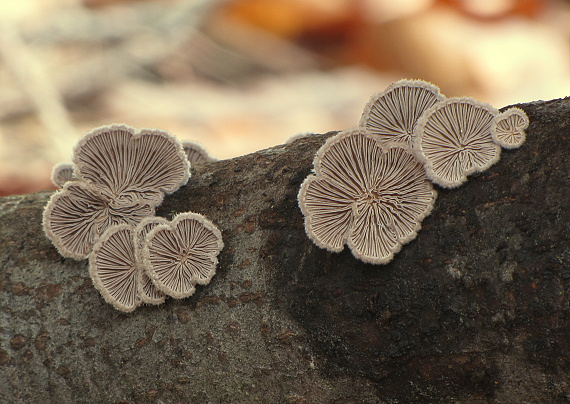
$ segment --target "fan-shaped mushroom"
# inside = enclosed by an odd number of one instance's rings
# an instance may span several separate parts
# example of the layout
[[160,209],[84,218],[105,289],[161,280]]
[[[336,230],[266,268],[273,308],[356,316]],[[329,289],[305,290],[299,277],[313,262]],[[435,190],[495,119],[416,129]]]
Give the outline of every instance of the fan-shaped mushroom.
[[342,251],[346,242],[355,257],[367,263],[382,264],[389,262],[404,244],[412,240],[420,229],[422,219],[431,212],[436,196],[421,164],[407,147],[400,144],[387,144],[362,129],[342,132],[328,139],[317,153],[314,162],[315,174],[307,177],[301,186],[298,196],[299,206],[305,217],[305,228],[308,236],[318,246],[334,252]]
[[220,232],[213,223],[200,214],[190,212],[177,215],[171,223],[155,226],[147,235],[143,244],[142,254],[144,267],[148,275],[159,289],[170,296],[176,298],[182,298],[190,296],[194,293],[196,284],[208,284],[214,275],[217,262],[217,256],[223,247],[222,237]]
[[119,202],[130,203],[141,200],[156,206],[162,202],[163,193],[172,193],[187,182],[190,175],[188,161],[180,143],[169,133],[157,130],[142,130],[138,132],[128,126],[115,124],[94,129],[82,138],[74,149],[73,161],[76,167],[76,176],[90,184],[96,190]]
[[120,311],[129,312],[135,310],[142,302],[137,292],[137,269],[135,261],[135,254],[133,244],[133,237],[134,229],[132,225],[126,224],[120,224],[109,227],[94,246],[89,258],[89,271],[95,287],[99,290],[104,299]]
[[74,170],[77,180],[70,183],[52,197],[48,203],[44,212],[44,230],[63,256],[79,259],[86,258],[94,242],[111,225],[121,223],[137,223],[144,217],[154,215],[154,208],[163,200],[163,193],[173,192],[188,181],[189,175],[189,163],[180,143],[168,133],[160,131],[144,130],[137,132],[132,128],[124,125],[112,125],[95,129],[87,134],[74,148]]
[[443,101],[426,110],[419,120],[415,130],[414,150],[418,158],[425,164],[427,176],[438,185],[450,188],[456,187],[466,181],[468,175],[474,172],[482,172],[500,159],[500,147],[494,143],[491,134],[491,124],[498,111],[489,105],[470,98],[462,98],[450,98]]
[[45,208],[43,216],[43,227],[46,234],[56,247],[62,256],[79,260],[87,258],[94,244],[107,228],[113,225],[123,223],[137,224],[144,217],[154,215],[154,207],[146,203],[134,202],[130,204],[122,203],[118,204],[107,196],[100,193],[87,184],[80,181],[72,181],[65,184],[63,189],[53,194]]
[[53,184],[60,188],[67,182],[75,179],[73,171],[73,163],[63,163],[63,162],[55,165],[52,170],[51,176],[51,180]]
[[191,163],[204,162],[209,162],[217,160],[210,156],[206,150],[203,147],[196,143],[191,141],[182,141],[181,144],[189,162]]
[[493,120],[491,126],[492,139],[499,145],[507,149],[512,149],[520,147],[524,142],[526,138],[525,130],[529,124],[529,119],[525,112],[519,108],[513,107],[508,109],[504,112],[497,115]]
[[419,80],[400,80],[392,84],[382,92],[373,95],[365,107],[359,125],[378,137],[381,141],[394,141],[411,145],[413,143],[414,129],[419,118],[424,111],[445,98],[440,92],[438,87],[430,83]]
[[137,268],[137,284],[139,296],[144,303],[153,304],[161,304],[166,300],[166,295],[157,288],[152,281],[145,270],[142,261],[142,250],[145,238],[149,231],[160,224],[167,224],[168,222],[166,218],[155,216],[142,219],[135,229],[135,244],[134,242]]

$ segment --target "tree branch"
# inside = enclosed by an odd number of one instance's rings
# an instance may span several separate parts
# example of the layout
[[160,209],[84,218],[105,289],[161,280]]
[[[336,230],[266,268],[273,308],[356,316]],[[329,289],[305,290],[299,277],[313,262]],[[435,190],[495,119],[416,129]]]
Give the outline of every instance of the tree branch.
[[0,198],[0,389],[8,402],[133,402],[225,402],[238,403],[425,402],[491,400],[498,402],[559,402],[570,396],[570,231],[569,204],[570,99],[520,105],[530,118],[526,144],[516,151],[503,151],[501,160],[482,175],[471,176],[466,184],[454,190],[440,190],[434,209],[416,238],[386,266],[367,265],[353,258],[348,249],[337,255],[318,248],[306,237],[296,197],[300,184],[310,171],[314,154],[329,135],[311,135],[283,145],[238,158],[195,166],[188,185],[166,199],[158,214],[169,217],[185,210],[204,214],[222,230],[225,245],[214,281],[185,300],[169,300],[161,307],[143,307],[128,316],[111,308],[92,286],[85,262],[62,259],[41,231],[41,213],[50,193]]

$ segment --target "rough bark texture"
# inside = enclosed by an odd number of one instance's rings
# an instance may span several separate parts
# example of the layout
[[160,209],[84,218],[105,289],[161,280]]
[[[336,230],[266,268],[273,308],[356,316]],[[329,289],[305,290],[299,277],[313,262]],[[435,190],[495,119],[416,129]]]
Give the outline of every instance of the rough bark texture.
[[128,316],[107,305],[91,284],[86,263],[61,258],[41,231],[41,214],[50,192],[0,198],[0,403],[110,403],[198,402],[205,403],[320,403],[501,402],[564,402],[570,399],[570,224],[568,199],[570,194],[570,99],[519,105],[531,118],[527,141],[519,150],[503,151],[499,162],[483,174],[470,177],[466,184],[454,190],[440,190],[433,213],[425,220],[417,238],[403,248],[390,264],[378,267],[355,260],[348,249],[338,255],[317,248],[305,235],[296,197],[301,181],[311,172],[313,155],[330,134],[312,136],[239,158],[195,166],[189,185],[167,198],[157,213],[167,217],[189,210],[204,214],[222,229],[225,245],[214,281],[186,300],[169,300],[160,307],[143,307]]

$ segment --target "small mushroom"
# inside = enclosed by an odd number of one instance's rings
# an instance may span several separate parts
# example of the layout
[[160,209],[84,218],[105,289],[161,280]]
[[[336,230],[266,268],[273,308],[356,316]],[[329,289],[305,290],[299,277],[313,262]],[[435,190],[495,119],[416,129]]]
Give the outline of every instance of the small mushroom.
[[222,237],[220,232],[213,223],[200,214],[189,212],[177,215],[170,223],[157,225],[146,236],[142,248],[143,265],[149,276],[157,287],[169,296],[176,298],[184,298],[192,295],[195,291],[195,284],[207,285],[214,275],[217,262],[217,256],[223,247]]
[[76,168],[75,173],[78,178],[90,184],[93,188],[119,202],[123,201],[128,204],[141,200],[155,206],[161,204],[164,193],[172,193],[188,181],[190,174],[188,161],[179,141],[167,132],[156,130],[144,130],[138,131],[128,126],[115,124],[94,129],[82,138],[75,147],[73,159]]
[[491,128],[492,137],[495,142],[502,147],[508,149],[512,149],[520,147],[524,142],[526,138],[525,130],[529,125],[529,118],[521,108],[513,107],[508,109],[504,112],[497,115],[492,121]]
[[137,284],[139,296],[144,303],[153,304],[155,305],[164,303],[167,296],[156,287],[144,269],[142,258],[142,250],[145,238],[149,231],[160,224],[166,224],[169,222],[164,217],[153,216],[142,219],[135,229],[135,243],[134,243],[137,268]]
[[413,144],[414,129],[418,120],[424,111],[439,102],[445,99],[436,85],[420,80],[400,80],[392,84],[382,92],[373,95],[365,107],[359,125],[375,135],[381,140],[391,142],[393,141],[409,145]]
[[491,124],[498,111],[489,105],[467,97],[460,98],[449,98],[437,104],[425,111],[415,128],[415,135],[414,150],[418,158],[425,164],[427,176],[435,183],[443,187],[454,188],[466,181],[468,175],[475,172],[482,172],[499,160],[500,154],[500,147],[494,143],[491,134]]
[[216,159],[210,156],[206,150],[203,147],[196,143],[191,141],[182,141],[181,143],[188,160],[190,163],[207,162],[216,161]]
[[54,185],[60,188],[67,182],[71,181],[76,179],[74,175],[73,168],[73,163],[63,163],[63,162],[55,165],[52,171],[51,176],[51,180]]
[[62,256],[79,260],[87,258],[94,244],[107,228],[113,225],[123,223],[137,224],[144,217],[154,215],[154,207],[146,203],[134,202],[130,204],[122,203],[117,203],[106,195],[100,193],[89,185],[80,181],[70,181],[64,185],[62,189],[53,194],[45,208],[43,215],[43,227],[45,232]]
[[437,194],[426,176],[423,167],[406,145],[399,143],[386,143],[361,128],[356,130],[342,132],[328,139],[316,154],[314,161],[314,175],[309,175],[302,184],[298,196],[299,206],[305,217],[305,227],[308,237],[318,246],[334,252],[341,251],[346,243],[355,257],[367,263],[380,264],[388,263],[400,249],[402,245],[414,239],[421,227],[420,223],[431,211]]
[[105,300],[119,310],[125,312],[130,312],[136,309],[142,302],[137,291],[137,270],[133,243],[134,227],[129,224],[120,224],[109,227],[94,246],[89,256],[89,271],[94,285],[99,291]]

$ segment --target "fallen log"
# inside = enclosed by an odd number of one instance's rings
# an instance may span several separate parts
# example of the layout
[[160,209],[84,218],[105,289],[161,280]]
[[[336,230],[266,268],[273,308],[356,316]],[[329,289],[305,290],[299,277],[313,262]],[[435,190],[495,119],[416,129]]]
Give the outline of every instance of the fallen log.
[[156,402],[267,403],[491,402],[562,402],[570,399],[570,158],[570,99],[520,104],[531,120],[526,142],[520,149],[502,152],[501,160],[482,174],[470,176],[466,184],[453,190],[439,189],[433,213],[424,220],[419,234],[387,265],[369,265],[356,260],[348,249],[334,254],[317,247],[306,237],[296,195],[301,183],[311,170],[314,154],[331,134],[305,136],[292,142],[238,158],[195,165],[188,185],[166,199],[156,214],[170,218],[179,212],[192,211],[205,215],[221,229],[225,244],[215,278],[188,299],[168,300],[161,306],[144,306],[127,315],[112,308],[91,285],[86,262],[63,259],[42,232],[41,217],[50,192],[0,198],[0,401],[14,403],[152,403]]

